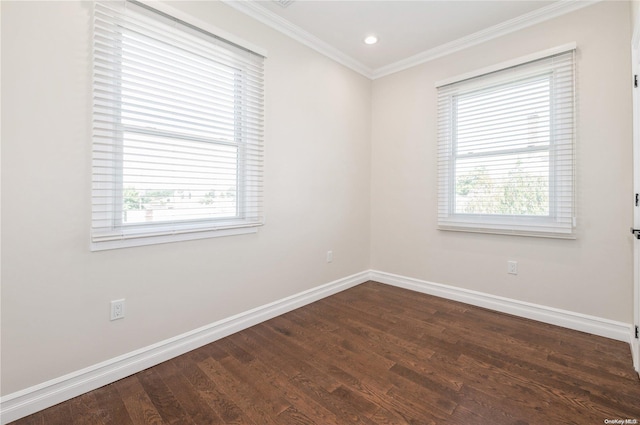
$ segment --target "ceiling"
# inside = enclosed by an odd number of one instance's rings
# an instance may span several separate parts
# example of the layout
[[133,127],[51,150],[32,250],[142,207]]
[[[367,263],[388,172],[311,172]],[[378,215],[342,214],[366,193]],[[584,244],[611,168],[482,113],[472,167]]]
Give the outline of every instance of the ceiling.
[[[457,39],[548,5],[552,1],[308,1],[297,0],[284,8],[274,1],[261,1],[261,5],[347,54],[370,68],[378,68]],[[370,46],[363,43],[365,36],[371,33],[377,34],[380,42]]]
[[[592,4],[596,0],[562,0],[558,1],[526,0],[447,0],[358,0],[293,0],[285,8],[279,4],[288,2],[284,0],[256,0],[244,1],[224,0],[227,4],[291,36],[370,78],[376,78],[469,46],[577,9]],[[367,45],[362,41],[368,34],[375,34],[379,39],[377,44]]]

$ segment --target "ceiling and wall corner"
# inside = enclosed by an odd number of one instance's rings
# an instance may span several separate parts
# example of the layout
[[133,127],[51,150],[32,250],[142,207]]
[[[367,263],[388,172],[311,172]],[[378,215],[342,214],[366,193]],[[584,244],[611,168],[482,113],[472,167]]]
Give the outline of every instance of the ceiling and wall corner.
[[[275,1],[253,1],[221,0],[226,4],[279,31],[370,79],[376,79],[438,58],[589,6],[603,0],[520,1],[516,2],[492,1],[375,1],[367,2],[298,0],[284,9]],[[374,52],[363,47],[360,42],[368,30],[385,34]],[[401,13],[393,15],[399,8]]]

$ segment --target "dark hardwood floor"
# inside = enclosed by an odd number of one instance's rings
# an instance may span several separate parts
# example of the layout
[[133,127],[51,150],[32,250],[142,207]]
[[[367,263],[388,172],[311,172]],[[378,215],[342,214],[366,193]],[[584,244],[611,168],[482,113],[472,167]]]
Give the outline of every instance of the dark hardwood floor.
[[490,311],[373,282],[369,282],[271,320],[124,379],[18,421],[11,425],[59,425],[78,424],[105,425],[160,424],[319,424],[604,424],[606,419],[640,419],[640,381],[633,369],[629,346],[621,342]]

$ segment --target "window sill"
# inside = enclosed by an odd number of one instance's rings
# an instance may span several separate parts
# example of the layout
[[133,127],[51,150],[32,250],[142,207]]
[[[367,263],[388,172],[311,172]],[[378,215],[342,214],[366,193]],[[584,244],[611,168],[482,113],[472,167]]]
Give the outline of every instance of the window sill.
[[90,251],[99,251],[160,244],[219,237],[257,233],[258,227],[242,227],[236,228],[177,234],[165,235],[157,235],[145,237],[139,237],[133,238],[112,240],[99,242],[91,242]]
[[561,239],[574,240],[577,238],[575,233],[559,233],[535,231],[529,231],[521,229],[506,229],[471,227],[442,226],[438,226],[438,230],[445,231],[472,233],[490,234],[501,235],[544,238]]

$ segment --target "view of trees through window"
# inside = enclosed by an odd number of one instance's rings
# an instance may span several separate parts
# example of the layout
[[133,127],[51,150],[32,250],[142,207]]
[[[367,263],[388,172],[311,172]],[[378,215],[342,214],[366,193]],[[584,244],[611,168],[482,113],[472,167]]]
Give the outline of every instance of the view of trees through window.
[[549,215],[549,186],[548,179],[541,176],[532,176],[523,169],[522,165],[519,161],[512,170],[508,171],[506,180],[499,182],[495,181],[485,167],[479,167],[470,172],[456,177],[456,212],[461,213],[515,215]]
[[454,170],[455,199],[454,212],[460,214],[506,215],[517,216],[548,216],[550,211],[550,192],[551,88],[550,74],[544,74],[467,92],[453,97],[456,118],[454,128],[455,153]]

